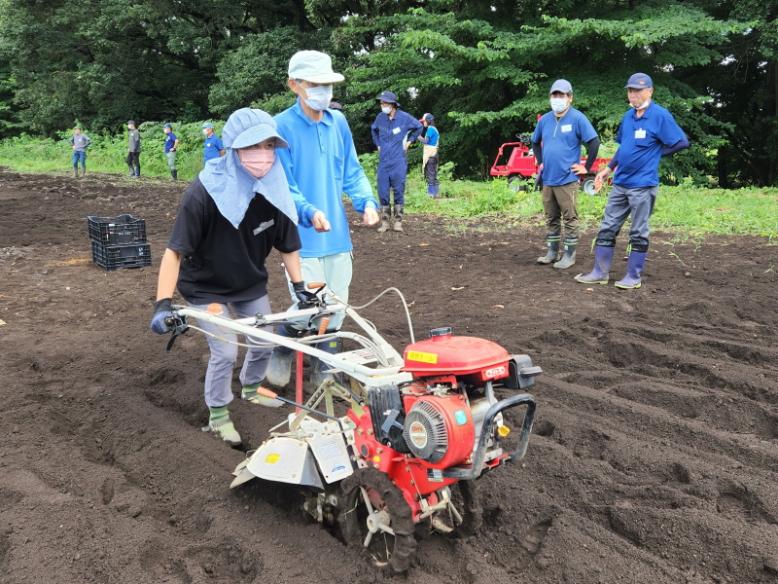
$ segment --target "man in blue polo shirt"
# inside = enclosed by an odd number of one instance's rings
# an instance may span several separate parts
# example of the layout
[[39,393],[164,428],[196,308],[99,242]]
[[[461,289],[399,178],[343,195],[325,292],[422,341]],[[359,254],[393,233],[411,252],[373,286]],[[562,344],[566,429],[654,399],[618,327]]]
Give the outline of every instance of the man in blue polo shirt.
[[[547,255],[537,258],[537,263],[544,265],[552,264],[555,269],[566,269],[574,265],[578,240],[579,222],[576,202],[579,189],[578,175],[589,172],[597,156],[600,142],[596,132],[586,116],[572,106],[573,96],[572,86],[567,80],[559,79],[554,82],[549,91],[551,111],[541,117],[532,136],[532,144],[543,185],[542,194],[547,226]],[[558,260],[561,237],[562,223],[564,223],[564,255]],[[587,144],[587,159],[585,165],[581,164],[581,144]]]
[[[306,282],[325,282],[330,290],[344,302],[348,302],[352,271],[352,245],[348,220],[342,198],[344,192],[351,200],[355,211],[362,213],[364,224],[369,226],[378,223],[377,205],[370,184],[358,159],[348,122],[340,111],[329,109],[333,93],[333,84],[344,81],[344,76],[333,71],[330,56],[317,51],[299,51],[292,56],[288,70],[288,87],[298,97],[295,104],[275,117],[279,133],[288,144],[288,148],[278,150],[277,155],[284,168],[299,217],[298,229],[302,244],[301,252],[303,276]],[[290,381],[292,354],[287,348],[275,347],[267,372],[267,380],[280,388]],[[316,363],[312,377],[314,385],[318,386],[324,378],[325,364]],[[331,317],[328,332],[339,330],[344,318],[342,314]],[[338,342],[324,342],[317,347],[329,352],[338,352]],[[286,325],[277,332],[290,336],[298,336],[297,327]]]
[[642,286],[641,278],[649,245],[649,222],[658,192],[659,178],[658,168],[661,157],[670,155],[689,147],[688,139],[671,114],[664,108],[652,101],[653,85],[651,77],[643,73],[634,73],[626,83],[627,95],[631,108],[624,116],[615,136],[619,148],[609,164],[598,173],[595,179],[595,185],[598,190],[611,171],[615,169],[613,184],[596,241],[594,268],[590,273],[576,276],[577,281],[586,284],[608,284],[616,237],[628,216],[633,215],[629,236],[631,249],[625,277],[614,284],[619,289],[636,289]]
[[377,171],[377,181],[382,210],[381,224],[378,231],[383,232],[388,229],[392,214],[390,190],[394,189],[394,218],[392,226],[393,231],[403,231],[402,222],[404,207],[404,193],[407,174],[407,163],[406,154],[408,146],[416,140],[423,128],[419,120],[400,109],[397,95],[390,91],[384,91],[377,97],[381,110],[377,115],[371,127],[372,139],[379,152],[379,161]]
[[164,151],[169,169],[171,174],[172,180],[177,180],[176,152],[180,142],[172,130],[172,125],[169,123],[164,123],[163,130],[166,135],[164,146]]
[[224,152],[224,146],[218,135],[214,131],[212,122],[206,122],[201,126],[205,137],[204,144],[204,162],[223,156]]

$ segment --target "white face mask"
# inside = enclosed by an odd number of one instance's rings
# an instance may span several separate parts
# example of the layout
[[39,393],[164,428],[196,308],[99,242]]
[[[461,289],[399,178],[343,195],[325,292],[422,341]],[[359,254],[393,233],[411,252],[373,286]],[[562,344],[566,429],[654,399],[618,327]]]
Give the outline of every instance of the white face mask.
[[636,110],[640,110],[645,109],[650,105],[651,99],[650,97],[643,102],[642,103],[637,105],[633,105],[631,104],[634,109]]
[[333,96],[333,89],[332,85],[319,85],[319,86],[307,88],[305,90],[307,97],[304,102],[312,109],[318,111],[322,111],[328,108]]
[[391,106],[383,106],[382,105],[381,110],[384,114],[388,115],[390,114],[392,110]]
[[203,130],[203,134],[206,136],[208,136],[208,130]]
[[569,106],[567,98],[559,98],[551,97],[549,101],[551,109],[556,113],[563,113]]

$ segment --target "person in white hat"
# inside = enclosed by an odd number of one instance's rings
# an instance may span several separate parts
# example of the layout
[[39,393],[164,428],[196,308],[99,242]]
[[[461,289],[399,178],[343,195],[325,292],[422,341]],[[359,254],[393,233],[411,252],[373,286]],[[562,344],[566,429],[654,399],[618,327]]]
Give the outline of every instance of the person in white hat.
[[[288,66],[288,87],[298,97],[295,104],[275,117],[279,133],[290,147],[279,151],[279,158],[284,168],[298,212],[303,276],[305,280],[325,282],[332,292],[347,303],[352,275],[352,245],[348,220],[342,198],[344,192],[351,200],[355,211],[362,214],[364,225],[371,226],[378,223],[377,203],[371,186],[358,159],[350,128],[343,114],[329,107],[333,96],[333,84],[344,81],[344,76],[333,71],[331,58],[323,52],[304,50],[293,55]],[[268,381],[279,387],[288,385],[291,375],[292,352],[278,346],[273,352],[267,374]],[[323,364],[318,363],[314,368],[313,381],[316,386],[324,379]],[[343,314],[332,316],[329,331],[340,330]],[[319,349],[334,352],[338,350],[337,342],[326,342]],[[283,327],[278,333],[294,336],[300,332],[293,327]]]
[[[296,227],[297,215],[284,172],[276,154],[287,147],[270,115],[258,109],[241,108],[229,117],[223,129],[225,156],[208,160],[197,178],[185,191],[160,268],[156,301],[150,327],[157,334],[170,333],[171,305],[175,288],[190,305],[202,308],[216,302],[238,318],[270,313],[270,305],[266,288],[268,276],[264,261],[273,248],[279,251],[299,304],[305,306],[310,303],[312,294],[306,291],[302,278],[299,253],[300,241]],[[241,438],[230,419],[227,405],[233,400],[231,385],[233,370],[238,354],[235,335],[211,323],[199,322],[197,326],[217,336],[207,336],[211,354],[205,377],[205,400],[210,413],[207,429],[232,446],[241,445]],[[241,397],[253,403],[267,405],[257,390],[264,379],[270,350],[252,347],[248,349],[239,378],[242,385]]]

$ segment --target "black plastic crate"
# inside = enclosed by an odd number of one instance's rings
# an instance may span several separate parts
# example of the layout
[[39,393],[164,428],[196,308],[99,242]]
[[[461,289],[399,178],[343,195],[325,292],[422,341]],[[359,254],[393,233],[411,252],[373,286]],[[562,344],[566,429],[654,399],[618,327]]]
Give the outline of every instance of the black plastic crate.
[[133,268],[151,266],[151,253],[149,244],[134,244],[104,245],[95,241],[91,241],[93,262],[99,266],[109,271],[125,268]]
[[129,214],[123,214],[116,217],[107,217],[87,216],[89,236],[91,240],[97,242],[104,244],[115,244],[146,243],[146,229],[145,220],[136,218]]

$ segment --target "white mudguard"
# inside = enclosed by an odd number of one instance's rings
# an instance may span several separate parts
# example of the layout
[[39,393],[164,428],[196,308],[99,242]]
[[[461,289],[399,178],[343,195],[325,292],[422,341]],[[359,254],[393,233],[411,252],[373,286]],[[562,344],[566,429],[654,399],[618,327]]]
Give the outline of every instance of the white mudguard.
[[322,489],[323,487],[314,459],[306,442],[295,438],[287,437],[272,437],[260,446],[247,462],[245,469],[253,475],[264,480],[286,483],[311,486]]
[[353,474],[353,468],[341,427],[339,423],[333,420],[322,422],[307,416],[301,423],[301,428],[307,432],[306,440],[310,447],[326,482],[330,484],[343,479]]

